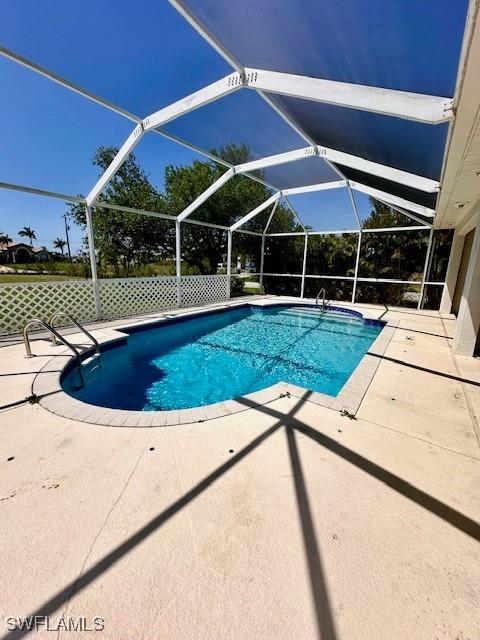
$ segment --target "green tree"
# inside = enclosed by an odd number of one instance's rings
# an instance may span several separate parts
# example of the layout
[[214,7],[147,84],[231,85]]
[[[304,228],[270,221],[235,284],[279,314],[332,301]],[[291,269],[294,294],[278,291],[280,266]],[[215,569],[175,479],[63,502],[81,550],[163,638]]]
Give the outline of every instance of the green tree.
[[[161,257],[171,257],[174,245],[173,225],[165,220],[140,214],[112,210],[101,206],[102,201],[108,204],[166,213],[165,198],[151,184],[147,175],[139,165],[135,156],[131,153],[104,191],[100,200],[95,207],[93,221],[95,243],[101,265],[112,267],[115,275],[128,275],[133,265],[148,262]],[[93,164],[100,169],[100,176],[106,170],[118,150],[111,147],[99,147],[92,160]],[[69,205],[68,215],[83,229],[86,225],[85,206],[79,203]]]
[[[414,231],[395,231],[395,227],[411,226],[412,222],[405,215],[370,197],[372,210],[364,224],[364,228],[386,228],[391,227],[393,231],[364,234],[362,240],[361,253],[359,267],[359,277],[393,279],[408,281],[420,280],[423,272],[429,233],[429,229]],[[399,305],[404,304],[407,291],[411,290],[415,291],[415,285],[384,283],[377,284],[359,283],[358,288],[358,301]]]
[[27,226],[24,226],[18,233],[19,236],[28,238],[30,242],[30,246],[33,246],[33,240],[36,239],[36,235],[34,230]]
[[[116,212],[101,206],[101,202],[142,209],[177,216],[199,195],[224,173],[225,167],[213,161],[194,161],[188,166],[168,166],[165,171],[165,190],[162,194],[151,183],[148,177],[132,153],[104,191],[93,215],[95,241],[100,261],[112,265],[116,274],[122,273],[128,275],[130,266],[136,262],[140,264],[160,258],[171,260],[174,256],[175,230],[173,222],[139,214]],[[191,215],[195,219],[228,227],[269,197],[273,192],[261,183],[243,176],[237,176],[228,182]],[[226,230],[209,228],[185,223],[181,228],[182,242],[182,257],[186,268],[193,269],[202,274],[215,273],[217,266],[226,253]],[[229,144],[214,153],[232,164],[248,161],[251,157],[246,146]],[[290,211],[279,205],[270,228],[274,231],[287,230],[296,228]],[[110,147],[100,147],[92,161],[103,173],[109,165],[117,150]],[[244,234],[236,234],[237,249],[247,255],[257,251],[258,238]],[[71,204],[69,214],[76,223],[85,227],[85,210],[82,204]],[[267,209],[246,225],[246,229],[262,231],[270,214]]]
[[[271,196],[273,192],[262,183],[245,176],[239,175],[232,178],[194,212],[192,218],[209,223],[230,226]],[[176,216],[183,210],[226,171],[225,167],[213,161],[208,162],[195,160],[191,165],[178,167],[170,166],[165,169],[165,195],[168,210]],[[200,273],[215,273],[216,267],[226,253],[227,235],[225,231],[186,224],[182,226],[182,256],[186,263],[197,267]],[[229,144],[217,150],[212,150],[213,154],[234,165],[252,160],[248,146]],[[282,205],[278,206],[270,227],[271,231],[291,230],[295,227],[292,213]],[[247,234],[235,233],[234,239],[237,252],[249,255],[257,255],[259,246],[258,239]],[[262,232],[265,226],[271,211],[271,206],[246,223],[242,228],[246,230]],[[256,177],[261,178],[262,174],[257,172]]]

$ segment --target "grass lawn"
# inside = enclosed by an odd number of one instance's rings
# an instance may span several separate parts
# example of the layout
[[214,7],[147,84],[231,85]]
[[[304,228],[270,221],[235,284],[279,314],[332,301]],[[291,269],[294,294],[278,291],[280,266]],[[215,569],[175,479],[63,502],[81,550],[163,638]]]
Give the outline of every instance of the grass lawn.
[[69,280],[81,280],[85,278],[70,276],[63,275],[21,274],[0,274],[0,284],[20,283],[29,282],[37,282]]

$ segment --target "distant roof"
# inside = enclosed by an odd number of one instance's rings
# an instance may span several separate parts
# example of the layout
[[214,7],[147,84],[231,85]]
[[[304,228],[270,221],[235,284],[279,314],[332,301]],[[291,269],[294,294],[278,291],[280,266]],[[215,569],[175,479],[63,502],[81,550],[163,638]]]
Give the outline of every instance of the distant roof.
[[29,243],[21,242],[15,242],[13,241],[1,246],[0,248],[1,250],[14,249],[20,247],[24,247],[30,250],[35,253],[45,251],[50,252],[49,250],[42,247],[33,247],[28,244]]

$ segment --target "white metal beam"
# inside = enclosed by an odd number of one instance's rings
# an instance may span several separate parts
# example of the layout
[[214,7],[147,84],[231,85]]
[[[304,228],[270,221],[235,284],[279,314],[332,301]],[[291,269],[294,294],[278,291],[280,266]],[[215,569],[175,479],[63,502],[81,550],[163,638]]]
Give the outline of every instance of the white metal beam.
[[366,228],[362,229],[362,234],[375,233],[393,232],[416,231],[428,231],[430,227],[426,227],[424,224],[420,226],[397,227],[377,228]]
[[198,20],[185,4],[182,0],[169,0],[170,3],[199,34],[233,67],[238,71],[242,71],[243,67],[221,43],[211,31],[206,28],[204,24],[200,24]]
[[286,196],[296,195],[306,193],[339,188],[346,187],[348,183],[344,180],[322,183],[300,187],[291,188],[282,190],[282,194]]
[[453,118],[452,99],[448,98],[355,84],[250,68],[245,68],[246,86],[258,90],[346,107],[432,124],[437,124]]
[[313,147],[306,147],[299,149],[266,157],[260,159],[236,165],[236,171],[239,173],[244,173],[248,171],[252,171],[278,165],[292,162],[314,156],[316,155],[316,149]]
[[120,168],[132,150],[143,136],[144,132],[142,125],[138,124],[128,137],[113,159],[109,166],[94,186],[86,198],[86,202],[89,207],[93,205],[100,194]]
[[235,72],[173,103],[150,115],[142,121],[145,132],[165,124],[200,107],[204,106],[237,90],[243,86],[243,79],[239,73]]
[[358,210],[357,206],[352,190],[348,181],[347,182],[347,188],[348,194],[352,208],[359,230],[361,230],[362,226],[362,224]]
[[302,274],[301,287],[300,298],[304,299],[305,280],[307,260],[308,248],[308,234],[306,231],[304,241],[304,247],[302,267]]
[[435,213],[435,210],[429,208],[393,195],[370,187],[354,181],[349,181],[350,186],[354,189],[361,192],[383,201],[387,204],[397,205],[405,209],[410,210],[426,217],[433,217]]
[[409,211],[397,205],[393,205],[383,201],[379,199],[380,202],[393,209],[405,216],[419,223],[427,228],[430,228],[434,225],[424,220],[420,217]]
[[281,192],[277,192],[253,210],[244,216],[231,226],[229,230],[234,231],[261,212],[276,202],[281,195]]
[[96,257],[94,235],[92,213],[92,208],[85,205],[86,221],[86,226],[91,273],[92,285],[94,296],[95,313],[96,319],[100,319],[102,315],[100,292],[99,293]]
[[228,170],[209,187],[202,193],[187,207],[178,215],[178,221],[181,222],[187,218],[207,200],[212,195],[235,175],[235,169],[232,168]]
[[[317,144],[313,139],[303,128],[299,126],[295,119],[280,106],[275,102],[272,99],[269,95],[257,89],[256,92],[290,127],[294,131],[314,148],[317,149]],[[346,176],[332,163],[328,159],[324,159],[327,164],[332,170],[332,171],[338,175],[341,180],[346,180]]]
[[96,103],[101,106],[106,108],[132,121],[137,123],[141,122],[141,118],[137,116],[117,105],[107,100],[68,80],[28,59],[5,47],[0,46],[0,55],[16,63],[21,65],[55,83]]
[[[83,97],[94,102],[100,106],[108,109],[119,115],[124,117],[137,124],[142,122],[142,118],[103,98],[91,92],[84,88],[69,81],[55,73],[12,51],[4,47],[0,46],[0,54],[14,62],[23,66],[33,72],[38,74]],[[213,160],[218,163],[231,168],[233,165],[221,158],[160,128],[155,128],[154,133],[173,141],[200,154]],[[249,175],[250,178],[261,183],[270,188],[275,189],[276,187],[267,183],[257,176],[253,176]],[[178,7],[179,2],[171,1],[172,4],[182,13]]]
[[317,146],[319,156],[336,163],[367,173],[371,174],[420,190],[427,192],[437,192],[439,189],[439,182],[428,178],[364,159],[363,158],[325,147]]
[[[403,231],[418,231],[420,230],[425,231],[430,229],[424,225],[419,226],[399,227],[372,228],[356,229],[329,230],[319,231],[308,230],[308,235],[312,236],[317,235],[333,235],[356,234],[363,233],[361,234],[376,233],[383,233]],[[265,234],[268,237],[295,236],[301,236],[305,235],[306,231],[299,232],[280,232]]]
[[78,196],[74,196],[32,187],[6,182],[0,181],[0,188],[15,191],[27,193],[58,199],[69,202],[81,203],[85,203],[85,198]]
[[230,93],[242,87],[243,81],[239,73],[233,73],[199,90],[152,114],[143,120],[132,132],[120,149],[110,165],[87,196],[87,205],[91,206],[119,169],[132,150],[146,132],[173,120]]
[[[178,11],[206,42],[216,50],[224,59],[231,66],[244,78],[244,66],[233,56],[207,27],[199,21],[197,17],[193,14],[183,0],[169,0],[170,4]],[[276,105],[271,101],[269,97],[260,91],[257,91],[258,95],[287,122],[288,125],[292,128],[310,145],[314,145],[316,143],[300,128]],[[275,186],[269,184],[257,176],[249,174],[245,174],[250,178],[259,182],[270,188],[276,190]],[[225,160],[213,157],[216,161],[225,164]],[[186,144],[182,139],[176,139],[181,144]],[[206,152],[199,150],[201,154]],[[161,132],[163,136],[166,133]]]
[[260,273],[259,282],[261,289],[263,286],[264,263],[265,251],[265,233],[262,234],[261,243],[260,264]]
[[227,232],[227,274],[226,272],[227,278],[227,299],[230,299],[231,295],[231,273],[232,251],[232,231],[229,229]]
[[358,236],[356,256],[354,276],[353,283],[352,296],[351,300],[353,305],[355,303],[359,268],[361,253],[362,231],[360,227]]
[[175,253],[176,275],[177,301],[177,306],[180,307],[182,300],[182,290],[181,281],[182,271],[181,264],[182,260],[181,253],[181,223],[177,220],[175,224]]
[[425,177],[367,160],[363,158],[318,145],[314,145],[296,150],[270,156],[235,166],[238,174],[300,160],[317,155],[323,160],[327,160],[331,163],[337,163],[358,170],[426,192],[436,192],[439,188],[439,182]]
[[420,294],[417,307],[418,310],[422,309],[424,304],[424,296],[428,273],[430,267],[430,263],[431,255],[433,244],[434,230],[432,226],[429,233],[424,266],[422,277]]
[[[110,204],[102,201],[96,204],[97,209],[103,208],[142,215],[154,217],[174,222],[178,222],[178,217],[171,215],[158,212],[134,208],[115,204]],[[217,229],[228,230],[228,226],[205,222],[188,218],[183,221],[187,224]],[[257,235],[261,235],[260,233],[252,232],[248,232]]]
[[256,170],[304,159],[318,154],[321,159],[340,164],[358,170],[426,192],[437,192],[439,188],[439,182],[425,177],[367,160],[363,158],[318,145],[314,147],[307,147],[296,150],[267,157],[235,166],[238,173]]
[[304,236],[306,233],[306,231],[302,231],[298,232],[278,232],[276,233],[264,234],[268,237],[279,237],[286,236],[284,237],[291,236]]
[[264,237],[270,225],[277,208],[278,205],[280,201],[280,198],[275,201],[275,202],[271,212],[269,216],[262,234]]

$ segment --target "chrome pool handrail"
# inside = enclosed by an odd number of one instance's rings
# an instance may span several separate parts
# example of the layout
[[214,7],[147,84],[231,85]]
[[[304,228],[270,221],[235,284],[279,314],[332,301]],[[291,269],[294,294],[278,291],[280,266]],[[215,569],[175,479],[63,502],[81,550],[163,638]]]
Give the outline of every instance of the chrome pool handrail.
[[[86,330],[79,322],[68,313],[64,311],[58,311],[52,315],[51,319],[49,324],[54,328],[54,321],[58,318],[62,316],[67,318],[71,322],[82,332],[91,340],[95,347],[95,353],[100,356],[100,349],[98,341],[94,337],[91,333]],[[52,342],[54,345],[57,344],[55,334],[52,333]]]
[[318,301],[322,293],[323,293],[322,300],[322,312],[326,311],[325,310],[325,304],[326,290],[324,286],[317,294],[315,303],[317,307],[319,306],[318,303]]
[[46,322],[38,318],[33,318],[24,326],[23,335],[26,352],[26,357],[33,357],[31,349],[30,340],[28,332],[32,325],[41,325],[69,349],[73,352],[77,363],[82,384],[83,386],[85,383],[84,376],[79,351],[50,325]]

